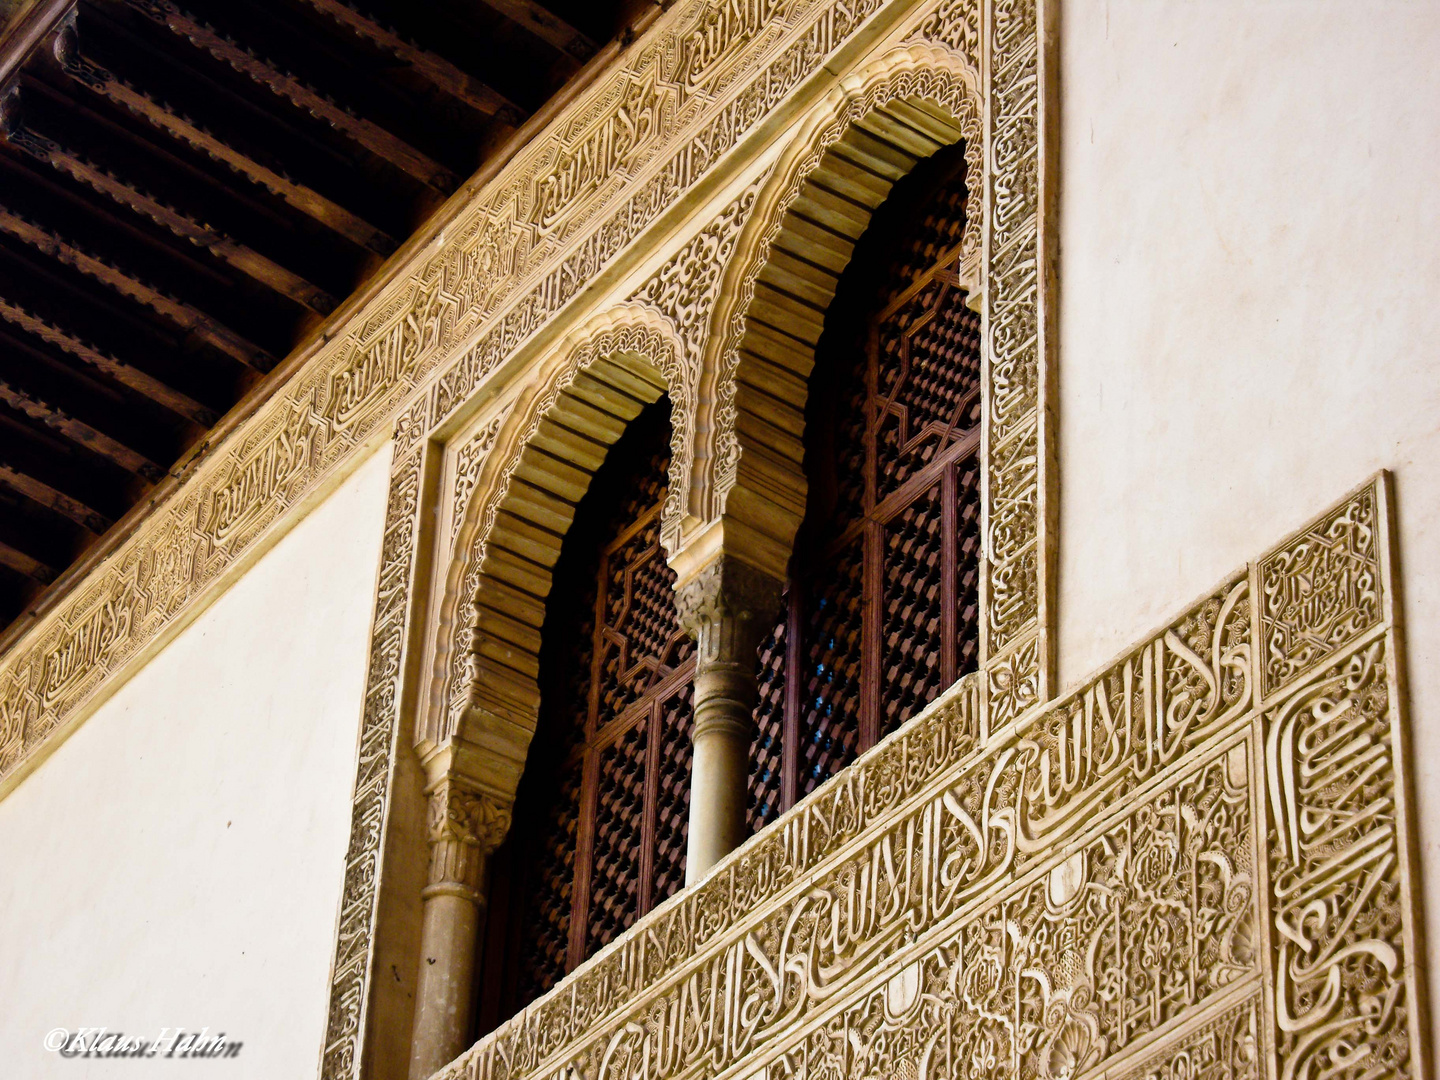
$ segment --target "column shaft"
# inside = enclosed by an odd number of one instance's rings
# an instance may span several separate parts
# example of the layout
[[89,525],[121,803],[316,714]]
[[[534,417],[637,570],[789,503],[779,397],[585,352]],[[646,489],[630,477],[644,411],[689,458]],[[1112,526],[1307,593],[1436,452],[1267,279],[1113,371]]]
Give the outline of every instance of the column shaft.
[[468,1044],[475,952],[481,907],[478,898],[447,892],[425,898],[423,921],[421,963],[418,984],[410,1073],[411,1080],[424,1080],[464,1051]]
[[780,583],[759,571],[721,555],[678,590],[677,600],[681,622],[697,640],[694,710],[695,718],[686,868],[686,884],[696,881],[748,836],[746,817],[750,749],[755,730],[753,712],[757,697],[757,647],[772,624],[781,592]]
[[429,883],[423,892],[422,940],[409,1073],[410,1080],[425,1080],[468,1048],[472,1019],[474,965],[483,899],[481,891],[485,861],[509,829],[509,808],[498,806],[491,798],[446,777],[431,791],[429,808],[431,853]]

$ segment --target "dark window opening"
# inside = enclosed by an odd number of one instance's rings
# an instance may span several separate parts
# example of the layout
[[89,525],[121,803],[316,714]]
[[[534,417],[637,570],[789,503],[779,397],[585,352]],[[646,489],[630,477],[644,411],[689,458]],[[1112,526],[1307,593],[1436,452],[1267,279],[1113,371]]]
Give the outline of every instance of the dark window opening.
[[839,283],[817,350],[806,415],[807,513],[796,542],[785,610],[760,650],[760,702],[750,778],[750,822],[756,831],[897,728],[978,663],[980,316],[968,308],[957,276],[966,197],[963,145],[939,151],[899,181],[874,215]]
[[597,472],[566,537],[555,572],[544,626],[540,658],[541,711],[517,797],[511,835],[492,859],[490,905],[480,967],[478,1031],[492,1030],[683,885],[691,751],[693,643],[677,622],[673,596],[674,577],[658,541],[670,454],[670,399],[663,397],[631,423]]

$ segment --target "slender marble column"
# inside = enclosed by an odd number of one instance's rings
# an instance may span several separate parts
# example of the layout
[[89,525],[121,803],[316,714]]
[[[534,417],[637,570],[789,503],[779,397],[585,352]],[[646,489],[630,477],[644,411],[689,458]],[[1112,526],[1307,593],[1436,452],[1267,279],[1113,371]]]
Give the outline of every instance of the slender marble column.
[[431,790],[429,805],[430,845],[431,852],[429,882],[424,891],[421,955],[409,1075],[411,1080],[425,1080],[465,1050],[469,1042],[477,933],[484,901],[481,889],[485,861],[509,829],[510,809],[448,777]]
[[722,555],[678,590],[677,603],[682,624],[697,640],[692,771],[689,813],[686,882],[696,881],[748,836],[745,812],[750,748],[755,732],[753,713],[757,697],[757,646],[771,628],[779,603],[782,584],[760,571]]

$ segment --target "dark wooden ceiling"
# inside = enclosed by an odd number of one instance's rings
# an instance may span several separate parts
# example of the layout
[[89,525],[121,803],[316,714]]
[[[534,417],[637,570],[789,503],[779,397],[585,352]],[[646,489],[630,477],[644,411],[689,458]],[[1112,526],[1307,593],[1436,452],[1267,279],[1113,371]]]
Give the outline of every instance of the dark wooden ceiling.
[[274,387],[266,374],[307,339],[479,166],[514,147],[516,130],[608,43],[654,6],[653,0],[75,0],[0,0],[0,132],[0,625],[12,637],[72,579],[134,526],[150,496],[196,456],[219,421],[242,414]]

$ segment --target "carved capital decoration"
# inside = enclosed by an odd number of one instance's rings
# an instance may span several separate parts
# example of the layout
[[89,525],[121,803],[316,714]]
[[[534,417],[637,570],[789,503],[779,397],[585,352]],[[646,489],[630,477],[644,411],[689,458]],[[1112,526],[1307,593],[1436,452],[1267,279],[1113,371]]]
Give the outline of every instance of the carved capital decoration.
[[453,778],[446,778],[430,793],[428,805],[428,834],[431,853],[428,884],[423,895],[429,896],[447,892],[481,903],[480,880],[486,857],[498,847],[508,833],[511,820],[511,806],[501,804],[490,794],[481,792]]
[[704,567],[689,581],[676,588],[677,611],[680,623],[697,641],[697,673],[723,666],[745,666],[753,669],[755,650],[773,626],[784,583],[730,555],[722,555]]

